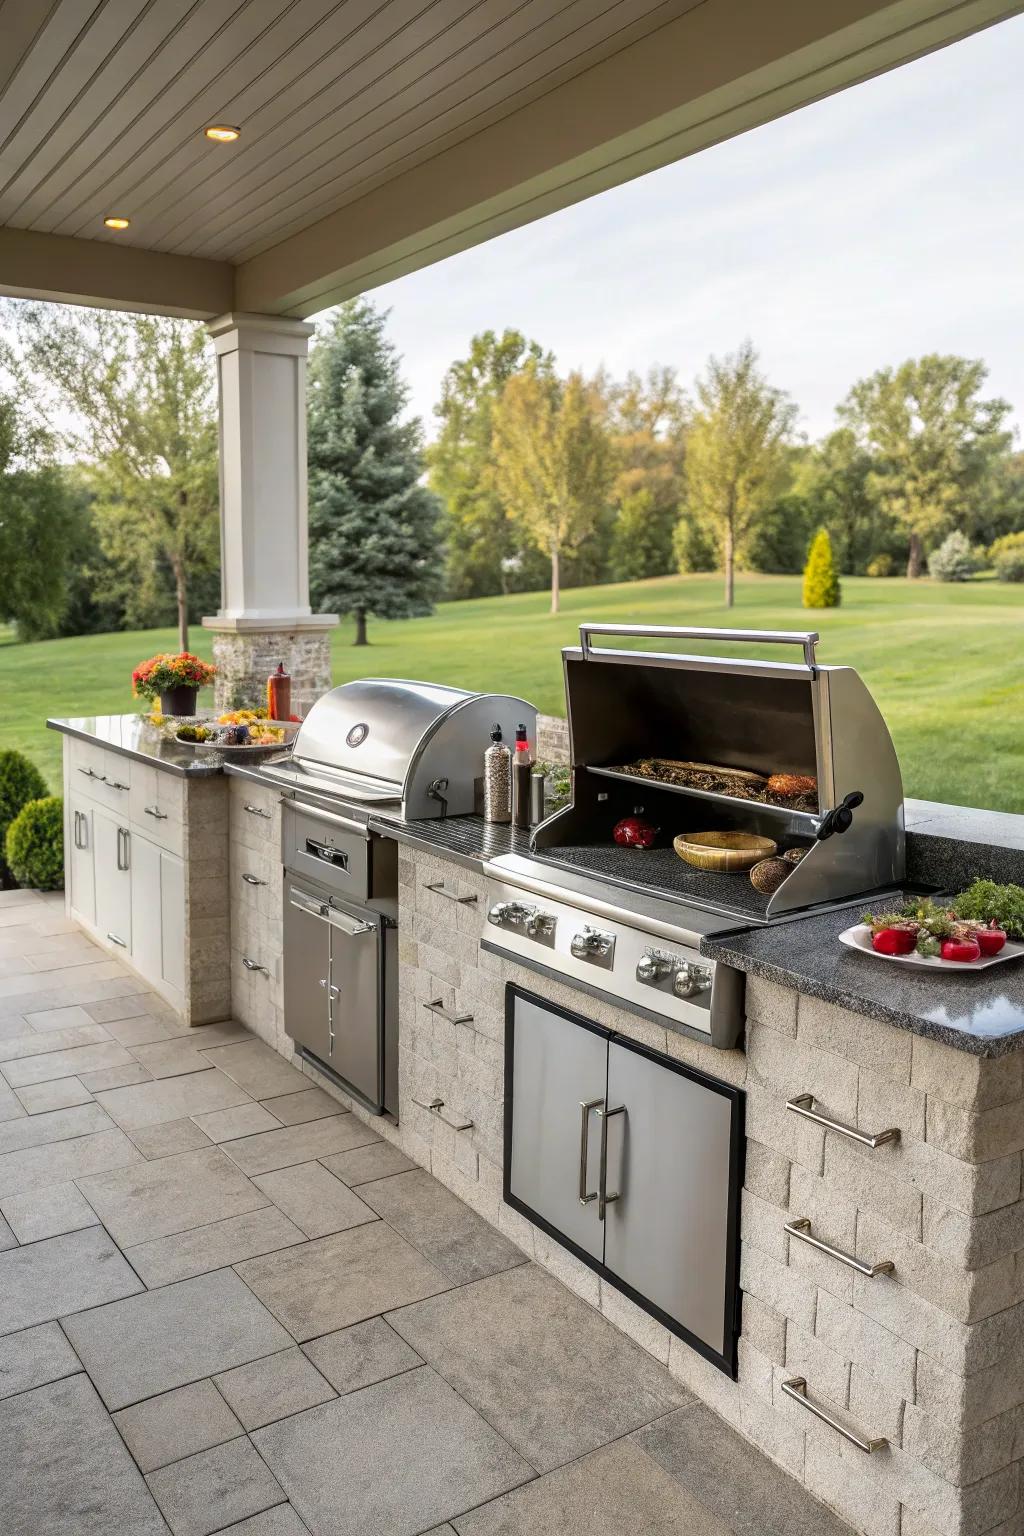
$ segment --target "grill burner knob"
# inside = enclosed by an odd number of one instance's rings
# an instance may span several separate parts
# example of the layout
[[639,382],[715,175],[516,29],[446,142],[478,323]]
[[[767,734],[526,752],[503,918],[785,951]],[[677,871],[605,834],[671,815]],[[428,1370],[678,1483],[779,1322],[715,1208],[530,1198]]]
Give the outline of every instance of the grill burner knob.
[[613,934],[606,933],[586,925],[582,931],[574,935],[571,941],[570,950],[573,957],[591,961],[598,964],[610,965],[614,950],[615,938]]
[[712,978],[708,968],[684,962],[676,971],[673,980],[673,993],[680,999],[692,998],[710,987]]
[[554,933],[556,925],[556,917],[552,914],[541,911],[535,910],[532,916],[527,919],[525,929],[528,936],[535,938],[548,938]]
[[536,916],[536,909],[524,903],[516,902],[498,902],[488,910],[488,921],[497,926],[506,926],[526,928],[528,923]]
[[649,985],[655,985],[670,975],[679,963],[672,957],[650,950],[644,953],[636,967],[636,981]]

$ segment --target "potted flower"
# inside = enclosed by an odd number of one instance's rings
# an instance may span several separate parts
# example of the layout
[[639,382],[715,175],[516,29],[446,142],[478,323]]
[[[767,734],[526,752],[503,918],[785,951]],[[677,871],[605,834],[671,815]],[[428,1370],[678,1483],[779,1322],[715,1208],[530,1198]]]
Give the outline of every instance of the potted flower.
[[161,712],[166,715],[183,716],[195,714],[197,689],[208,684],[215,675],[217,669],[189,652],[157,654],[135,668],[132,675],[134,695],[153,701],[159,698]]

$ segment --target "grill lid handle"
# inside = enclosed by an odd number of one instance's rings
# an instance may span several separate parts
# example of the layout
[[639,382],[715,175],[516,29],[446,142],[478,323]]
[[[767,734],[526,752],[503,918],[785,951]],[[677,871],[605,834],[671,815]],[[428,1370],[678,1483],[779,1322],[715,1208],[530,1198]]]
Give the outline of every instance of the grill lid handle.
[[597,635],[667,640],[678,639],[750,643],[787,644],[802,647],[805,665],[812,670],[816,665],[815,647],[819,639],[819,632],[800,632],[667,626],[586,624],[580,624],[580,643],[584,659],[590,659],[591,655],[620,654],[593,645],[592,638]]

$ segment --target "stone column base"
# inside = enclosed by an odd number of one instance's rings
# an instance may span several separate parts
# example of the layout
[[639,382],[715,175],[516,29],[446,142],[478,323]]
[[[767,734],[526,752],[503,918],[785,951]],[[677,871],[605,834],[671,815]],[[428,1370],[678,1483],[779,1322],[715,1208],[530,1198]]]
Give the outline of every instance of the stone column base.
[[338,619],[332,615],[318,615],[297,620],[293,628],[285,624],[231,621],[214,618],[203,619],[204,627],[213,630],[213,656],[217,669],[213,700],[218,710],[265,705],[268,678],[281,661],[292,678],[292,712],[303,717],[315,701],[331,687],[330,634]]

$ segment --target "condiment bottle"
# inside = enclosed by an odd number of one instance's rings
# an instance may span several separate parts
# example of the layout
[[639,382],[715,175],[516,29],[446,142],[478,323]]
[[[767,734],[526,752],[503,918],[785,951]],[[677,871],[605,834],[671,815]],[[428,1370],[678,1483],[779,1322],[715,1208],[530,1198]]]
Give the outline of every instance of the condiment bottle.
[[518,829],[529,830],[530,824],[530,807],[532,764],[532,755],[527,737],[527,729],[525,724],[521,723],[516,728],[515,751],[512,766],[512,822]]
[[484,751],[483,760],[484,818],[486,822],[506,824],[511,821],[511,753],[503,741],[501,726],[496,723],[490,732],[491,746]]
[[283,662],[279,662],[277,667],[267,680],[267,703],[269,720],[286,721],[291,717],[291,677],[285,670]]

